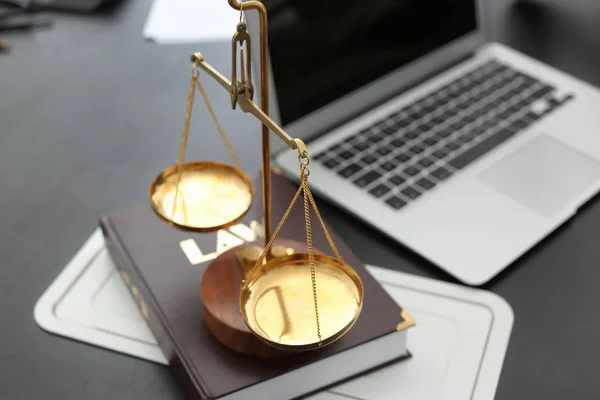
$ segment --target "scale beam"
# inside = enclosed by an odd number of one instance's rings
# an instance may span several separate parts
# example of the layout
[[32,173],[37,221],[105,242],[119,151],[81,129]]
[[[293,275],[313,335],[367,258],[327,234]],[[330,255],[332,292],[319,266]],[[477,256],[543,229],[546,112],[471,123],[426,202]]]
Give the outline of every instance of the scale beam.
[[[243,82],[238,81],[236,87],[226,78],[209,64],[204,59],[202,54],[198,52],[193,54],[191,58],[193,63],[197,66],[201,68],[213,78],[226,90],[231,94],[233,98],[237,97],[237,102],[242,110],[253,115],[280,138],[284,143],[294,150],[298,150],[301,158],[308,158],[308,152],[304,143],[299,139],[292,138],[255,104],[252,100],[252,86]],[[232,104],[235,108],[236,101]],[[233,92],[237,89],[237,93]]]

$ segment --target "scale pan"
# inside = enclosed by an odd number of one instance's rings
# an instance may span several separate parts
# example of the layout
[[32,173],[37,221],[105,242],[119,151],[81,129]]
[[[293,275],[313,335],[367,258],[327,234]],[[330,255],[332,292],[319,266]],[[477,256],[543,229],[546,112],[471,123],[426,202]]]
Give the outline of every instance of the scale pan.
[[202,232],[209,232],[221,229],[236,223],[244,216],[252,204],[254,192],[251,180],[242,171],[229,165],[214,161],[201,161],[197,162],[183,163],[181,173],[181,180],[177,191],[178,171],[178,166],[173,166],[167,169],[155,178],[150,187],[150,200],[152,208],[159,217],[169,223],[183,230]]
[[308,254],[300,253],[271,259],[255,272],[242,288],[240,296],[240,307],[242,315],[248,326],[258,337],[272,346],[283,350],[302,351],[316,349],[332,343],[341,337],[352,327],[359,316],[362,307],[364,291],[362,283],[357,273],[348,265],[328,256],[319,254],[314,255],[321,344],[317,332],[315,307]]

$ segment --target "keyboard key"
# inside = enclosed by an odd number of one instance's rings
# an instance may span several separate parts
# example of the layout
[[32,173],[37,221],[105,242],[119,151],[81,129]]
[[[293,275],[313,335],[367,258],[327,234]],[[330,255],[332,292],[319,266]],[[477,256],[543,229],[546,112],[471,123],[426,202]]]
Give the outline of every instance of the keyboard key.
[[425,139],[425,141],[424,142],[429,145],[432,146],[438,143],[439,139],[438,137],[432,137]]
[[419,180],[418,179],[417,183],[419,186],[427,190],[428,190],[434,187],[436,185],[433,182],[425,178],[423,178]]
[[532,96],[536,98],[541,98],[550,93],[556,89],[553,87],[548,85],[544,85],[536,90],[532,93]]
[[386,120],[380,120],[379,122],[375,124],[375,128],[377,128],[377,130],[382,131],[387,125],[385,121]]
[[501,129],[501,130],[479,143],[469,150],[449,162],[454,168],[461,169],[463,168],[481,156],[513,136],[515,133],[507,129]]
[[492,117],[491,116],[490,123],[491,124],[494,126],[498,125],[499,123],[503,121],[503,119],[498,115],[496,115]]
[[474,126],[471,130],[471,132],[478,136],[484,133],[487,129],[487,128],[484,123],[480,125]]
[[454,109],[447,109],[442,115],[441,114],[442,118],[448,119],[453,117],[458,114],[458,110]]
[[371,171],[366,173],[354,181],[354,184],[362,188],[372,183],[376,180],[380,178],[382,174],[376,171]]
[[463,135],[463,140],[466,141],[470,141],[474,139],[478,136],[478,134],[472,130],[467,130]]
[[333,158],[323,162],[323,165],[330,169],[334,168],[340,164],[340,163],[337,159]]
[[517,128],[518,131],[521,131],[527,128],[531,123],[529,119],[525,118],[521,118],[514,121],[513,121],[511,125]]
[[416,145],[410,148],[410,149],[413,153],[418,154],[422,153],[425,149],[422,147],[418,145]]
[[490,112],[491,110],[496,108],[497,106],[497,105],[493,103],[489,103],[485,105],[478,111],[482,114],[486,114]]
[[447,154],[447,152],[442,148],[438,150],[437,150],[434,152],[433,153],[434,156],[440,159],[444,158]]
[[340,144],[338,143],[335,144],[331,146],[327,149],[327,152],[331,153],[335,153],[340,148]]
[[430,121],[429,122],[425,122],[421,127],[424,131],[428,131],[432,129],[435,125],[435,124]]
[[368,165],[369,165],[376,162],[377,160],[374,156],[370,155],[367,155],[363,157],[362,156],[361,161],[364,163]]
[[369,191],[369,193],[378,198],[383,196],[388,193],[391,189],[385,185],[381,184],[379,184],[379,185]]
[[446,179],[451,176],[451,172],[445,169],[440,167],[431,173],[432,177],[433,176],[440,181],[442,181]]
[[432,165],[433,163],[434,162],[429,159],[426,158],[419,161],[419,164],[426,168]]
[[384,135],[381,133],[376,133],[372,135],[367,139],[373,143],[377,143],[384,139]]
[[437,125],[443,123],[445,120],[446,119],[441,116],[437,116],[433,118],[432,117],[432,121]]
[[458,149],[462,146],[461,143],[457,142],[458,141],[455,141],[448,143],[447,146],[449,149],[453,151]]
[[454,132],[460,131],[464,126],[462,122],[456,122],[450,126],[450,130]]
[[326,155],[326,153],[322,152],[318,154],[314,157],[314,160],[318,161],[323,159]]
[[513,113],[510,109],[506,109],[499,114],[497,115],[503,120],[505,120],[509,118],[513,115]]
[[405,136],[410,139],[414,139],[418,137],[418,133],[414,131],[410,131],[406,133]]
[[560,101],[556,98],[554,97],[552,97],[548,99],[548,102],[551,108],[552,109],[556,108],[560,105]]
[[545,100],[538,100],[531,104],[531,110],[530,112],[540,117],[546,114],[546,113],[550,112],[550,107],[547,101]]
[[385,126],[387,127],[383,128],[383,133],[386,135],[390,135],[396,132],[397,130],[397,129],[391,126]]
[[339,157],[344,158],[342,159],[347,160],[353,157],[354,155],[354,153],[350,151],[346,150],[344,151],[342,151],[339,155]]
[[400,124],[396,122],[392,119],[393,120],[388,120],[388,124],[390,124],[390,127],[393,128],[394,132],[394,134],[398,132],[401,128]]
[[378,149],[377,148],[377,153],[384,156],[392,152],[391,151],[388,147],[382,147]]
[[371,144],[372,143],[370,143],[366,141],[362,141],[357,143],[352,146],[359,151],[363,151],[369,148]]
[[413,106],[408,111],[408,112],[410,116],[413,120],[416,120],[422,117],[422,111]]
[[404,189],[400,192],[408,198],[412,200],[413,200],[419,197],[421,194],[420,192],[411,187],[408,187]]
[[462,119],[465,125],[469,124],[476,120],[479,116],[479,114],[475,113],[473,114],[468,114],[463,116]]
[[390,161],[387,161],[380,165],[381,169],[382,168],[386,171],[391,171],[396,168],[396,164]]
[[398,186],[405,182],[405,180],[402,176],[397,174],[391,177],[387,180],[395,186]]
[[418,126],[414,127],[413,131],[417,136],[418,137],[424,134],[426,131],[427,130],[423,129],[421,125],[416,125]]
[[394,118],[394,121],[398,127],[403,128],[409,125],[411,123],[407,120],[407,116],[405,115],[399,115]]
[[420,171],[416,168],[412,166],[407,168],[404,171],[407,175],[412,176],[414,176],[418,174],[419,172]]
[[452,133],[451,131],[446,128],[437,134],[443,138],[449,137]]
[[464,134],[456,138],[456,142],[462,145],[463,145],[467,143],[473,138],[468,135]]
[[396,210],[402,209],[400,208],[404,207],[407,203],[405,201],[400,198],[396,196],[392,196],[384,202]]
[[568,94],[561,100],[561,104],[564,104],[574,99],[574,95],[572,94]]
[[405,153],[401,153],[397,155],[394,158],[399,161],[399,162],[404,163],[410,160],[411,158],[410,156]]
[[516,126],[511,124],[503,128],[505,130],[507,130],[513,134],[519,132],[519,128]]
[[525,114],[526,119],[527,118],[533,122],[538,120],[540,117],[539,115],[532,111],[531,111]]
[[496,102],[499,105],[507,102],[513,98],[513,94],[509,92],[507,92],[497,97]]
[[[519,107],[522,109],[526,108],[533,103],[536,99],[528,97],[524,98],[523,98],[516,103],[518,107]],[[552,100],[551,98],[550,100]]]
[[404,145],[406,142],[405,140],[401,138],[399,138],[392,140],[390,143],[394,146],[398,148]]
[[494,128],[495,124],[495,123],[490,120],[485,120],[481,125],[481,130],[482,128],[483,132],[486,132]]
[[348,178],[360,171],[362,169],[359,165],[353,164],[351,164],[338,171],[338,174],[345,178]]

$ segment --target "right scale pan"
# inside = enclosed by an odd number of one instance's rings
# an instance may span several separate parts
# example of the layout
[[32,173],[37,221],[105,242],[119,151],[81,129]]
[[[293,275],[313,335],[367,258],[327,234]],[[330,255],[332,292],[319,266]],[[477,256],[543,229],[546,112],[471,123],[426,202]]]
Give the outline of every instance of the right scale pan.
[[[261,339],[276,348],[301,351],[315,349],[332,343],[341,337],[353,326],[361,311],[363,296],[363,287],[360,278],[352,268],[339,260],[325,255],[314,254],[315,280],[318,305],[315,304],[308,254],[296,254],[273,259],[264,264],[242,289],[241,302],[241,311],[249,327]],[[316,314],[316,305],[318,310],[318,326]]]

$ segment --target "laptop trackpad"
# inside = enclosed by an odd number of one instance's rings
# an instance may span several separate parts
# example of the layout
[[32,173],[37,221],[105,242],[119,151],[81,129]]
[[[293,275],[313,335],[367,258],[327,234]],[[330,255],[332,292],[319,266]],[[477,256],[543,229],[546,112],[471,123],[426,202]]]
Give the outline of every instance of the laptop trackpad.
[[532,210],[545,216],[550,216],[562,211],[587,190],[595,182],[600,178],[600,163],[586,156],[579,153],[558,141],[552,138],[541,135],[495,164],[479,177],[486,183]]

